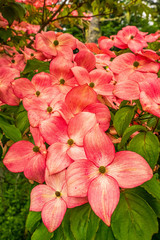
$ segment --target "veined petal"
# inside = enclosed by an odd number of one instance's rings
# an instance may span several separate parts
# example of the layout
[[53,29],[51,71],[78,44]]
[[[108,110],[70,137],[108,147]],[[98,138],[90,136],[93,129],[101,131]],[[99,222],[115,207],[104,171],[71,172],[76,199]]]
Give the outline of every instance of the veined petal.
[[73,144],[67,151],[68,156],[72,159],[76,161],[77,160],[83,159],[87,159],[86,156],[84,149],[84,147],[80,147],[75,144]]
[[98,217],[99,217],[109,226],[110,226],[111,216],[117,205],[119,201],[120,193],[119,187],[117,182],[113,178],[109,176],[101,175],[92,181],[89,187],[88,194],[88,200],[92,208],[92,209]]
[[118,81],[116,85],[115,86],[113,93],[116,97],[126,100],[134,100],[139,99],[140,91],[139,86],[137,82],[130,80],[126,80],[128,81]]
[[35,88],[31,82],[30,83],[29,79],[25,78],[19,78],[12,82],[13,92],[14,90],[15,95],[19,98],[23,99],[25,97],[29,95],[34,95],[35,93]]
[[115,151],[114,146],[110,139],[109,138],[103,131],[99,126],[97,123],[88,133],[87,133],[84,139],[84,148],[87,158],[91,161],[98,167],[102,166],[106,166],[112,162],[114,158],[115,154]]
[[88,202],[88,198],[86,197],[69,197],[67,191],[67,187],[66,182],[63,186],[62,193],[62,197],[66,203],[68,208],[73,208],[84,204]]
[[78,64],[76,65],[86,68],[89,72],[95,68],[96,63],[96,59],[93,53],[87,50],[83,50],[79,51],[76,55],[74,61]]
[[43,184],[44,185],[40,184],[33,188],[31,192],[31,196],[30,211],[41,211],[45,203],[51,200],[53,200],[57,197],[55,195],[55,190],[48,186]]
[[67,143],[63,143],[57,142],[53,144],[48,148],[48,151],[46,164],[50,174],[54,174],[59,172],[63,170],[69,166],[73,161],[69,156],[68,157],[67,151],[69,147]]
[[71,34],[65,33],[63,34],[61,34],[61,35],[57,37],[58,42],[59,40],[60,45],[65,45],[73,49],[77,48],[76,47],[76,40]]
[[36,154],[26,165],[24,169],[24,173],[25,177],[31,180],[35,181],[39,183],[43,183],[44,181],[44,177],[46,164],[45,163],[45,159],[40,153],[36,153]]
[[77,67],[73,67],[72,70],[73,73],[75,77],[79,84],[80,85],[87,84],[85,83],[89,84],[90,83],[90,79],[88,71],[84,68],[83,67],[75,66]]
[[42,220],[44,224],[47,228],[49,232],[52,232],[57,229],[60,225],[62,221],[66,211],[67,207],[65,201],[61,198],[57,198],[54,200],[52,200],[46,203],[43,208],[42,211],[41,216],[42,214]]
[[90,88],[87,84],[84,85],[72,88],[68,94],[66,95],[65,102],[66,104],[70,109],[73,114],[76,114],[82,111],[87,105],[97,102],[97,95],[94,90]]
[[46,169],[45,176],[45,181],[47,185],[48,185],[56,191],[62,192],[63,185],[66,183],[66,170],[64,170],[58,173],[50,175],[49,171],[47,170],[49,169]]
[[152,169],[151,169],[149,165],[143,157],[138,154],[134,152],[128,151],[120,151],[115,154],[115,158],[111,164],[107,167],[107,174],[113,177],[118,183],[120,187],[125,188],[133,188],[138,186],[151,179],[153,175]]
[[67,170],[66,179],[67,179],[68,193],[69,196],[78,197],[86,197],[87,195],[89,185],[92,180],[99,175],[99,172],[97,167],[91,162],[87,160],[77,160],[71,164]]
[[148,95],[143,91],[140,94],[140,102],[144,111],[146,111],[160,118],[160,105],[158,104],[154,101],[153,102],[153,97],[151,97]]
[[41,72],[35,75],[34,76],[31,81],[33,85],[35,85],[37,91],[41,91],[46,88],[51,86],[52,84],[52,78],[50,74],[43,72]]
[[69,121],[68,128],[68,134],[71,139],[79,146],[83,146],[83,141],[84,137],[89,130],[97,123],[96,117],[94,113],[85,112],[81,112]]
[[12,172],[20,172],[24,171],[24,169],[29,160],[34,157],[36,154],[33,150],[34,145],[31,142],[22,140],[22,141],[17,142],[12,145],[6,155],[3,161],[4,165]]
[[58,142],[68,143],[67,142],[68,138],[67,129],[67,125],[63,118],[55,116],[56,117],[52,117],[42,122],[41,123],[39,128],[42,135],[47,143],[51,145],[52,144]]
[[98,124],[99,122],[99,126],[105,131],[109,128],[111,117],[110,112],[107,106],[101,103],[94,103],[89,105],[82,111],[87,112],[95,113],[97,121]]

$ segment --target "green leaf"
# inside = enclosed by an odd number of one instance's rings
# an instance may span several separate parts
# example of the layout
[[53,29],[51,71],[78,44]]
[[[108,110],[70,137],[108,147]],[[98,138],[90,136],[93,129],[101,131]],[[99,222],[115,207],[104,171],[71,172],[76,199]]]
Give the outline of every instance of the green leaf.
[[16,20],[17,19],[21,21],[23,18],[25,14],[25,9],[22,4],[17,2],[12,2],[14,3],[10,3],[10,5],[14,11],[16,16]]
[[152,209],[146,201],[137,195],[135,194],[124,192],[125,193],[121,193],[121,197],[117,207],[112,216],[112,219],[111,224],[113,232],[117,240],[147,240],[151,240],[152,235],[157,232],[158,232],[158,224],[155,212]]
[[28,217],[27,215],[26,225],[25,227],[27,228],[25,229],[31,233],[36,229],[37,225],[41,219],[41,212],[31,212],[33,211],[29,212]]
[[133,107],[129,106],[125,106],[127,107],[124,107],[118,110],[115,115],[114,118],[113,124],[117,132],[120,136],[122,136],[125,130],[129,125],[134,115],[134,111],[135,111]]
[[[94,239],[95,236],[98,229],[100,219],[95,215],[91,208],[89,204],[86,204],[79,207],[74,208],[70,214],[71,231],[72,231],[76,240],[89,239]],[[91,238],[87,238],[87,234],[89,237]]]
[[7,20],[10,26],[12,24],[16,17],[15,11],[14,11],[12,7],[8,6],[3,6],[5,7],[2,7],[1,11],[4,18],[7,19]]
[[36,230],[33,234],[31,238],[31,240],[49,240],[53,237],[54,233],[52,233],[48,232],[48,231],[44,224],[42,222],[41,224]]
[[23,111],[19,113],[18,113],[16,118],[16,122],[15,123],[17,128],[23,133],[30,125],[29,123],[27,111]]
[[134,132],[139,131],[146,131],[148,130],[144,127],[140,125],[134,125],[129,127],[124,131],[121,141],[122,142],[118,145],[121,147],[123,147],[125,145],[129,138]]
[[12,35],[12,30],[10,29],[5,29],[1,28],[0,31],[0,39],[1,39],[6,42],[8,38],[10,38]]
[[159,156],[159,143],[158,139],[153,133],[149,132],[142,132],[144,133],[140,133],[133,138],[130,142],[128,148],[128,150],[135,152],[139,154],[146,159],[149,164],[152,167],[150,168],[154,168],[154,167],[158,160]]
[[113,234],[112,229],[111,227],[107,227],[105,223],[101,220],[99,224],[99,228],[96,234],[96,238],[93,240],[116,240]]
[[9,122],[8,122],[1,117],[0,118],[0,127],[3,131],[7,137],[15,142],[20,141],[22,138],[20,130],[13,125],[9,124]]
[[149,193],[154,197],[155,197],[155,198],[160,200],[160,183],[156,178],[156,176],[152,176],[154,177],[150,180],[141,185],[141,187],[142,187]]
[[67,210],[65,214],[64,218],[62,222],[62,226],[61,224],[65,237],[66,240],[75,240],[75,239],[70,227],[70,212],[72,211],[71,209],[67,209]]
[[26,66],[24,70],[21,74],[27,74],[31,72],[32,71],[38,70],[38,72],[48,72],[49,70],[49,62],[46,62],[35,59],[31,60],[28,60]]

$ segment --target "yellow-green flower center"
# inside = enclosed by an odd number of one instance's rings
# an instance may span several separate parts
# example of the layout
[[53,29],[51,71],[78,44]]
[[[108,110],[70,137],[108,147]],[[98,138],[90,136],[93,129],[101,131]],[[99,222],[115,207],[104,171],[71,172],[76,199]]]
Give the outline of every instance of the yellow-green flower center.
[[103,174],[106,173],[106,167],[102,166],[99,167],[99,172]]
[[65,81],[64,79],[60,79],[60,81],[59,81],[61,85],[64,85]]
[[61,193],[58,191],[55,192],[56,197],[61,197]]
[[92,89],[95,85],[93,82],[90,82],[89,85]]
[[59,43],[56,39],[53,43],[55,46],[59,45]]
[[139,66],[139,62],[137,61],[136,60],[133,64],[134,67],[138,67]]
[[47,109],[47,112],[50,113],[51,113],[53,109],[51,109],[53,108],[49,106]]
[[70,139],[67,141],[68,145],[71,145],[69,146],[73,145],[74,142],[73,139]]
[[33,149],[34,152],[39,152],[39,147],[38,146],[34,146]]
[[40,95],[40,91],[36,91],[36,96],[38,97]]

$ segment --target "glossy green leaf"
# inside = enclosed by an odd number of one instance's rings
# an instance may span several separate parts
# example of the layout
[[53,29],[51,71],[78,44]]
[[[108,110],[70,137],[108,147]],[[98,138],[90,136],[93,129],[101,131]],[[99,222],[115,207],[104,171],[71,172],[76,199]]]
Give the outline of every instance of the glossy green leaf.
[[15,123],[17,128],[23,133],[30,125],[29,123],[27,111],[23,111],[19,113],[18,114],[16,118],[16,122]]
[[120,136],[122,136],[124,132],[131,122],[132,119],[134,115],[134,108],[129,106],[125,106],[127,107],[124,107],[118,110],[115,115],[114,118],[113,124],[117,132]]
[[144,127],[140,125],[134,125],[129,127],[124,131],[121,141],[122,142],[118,145],[121,147],[123,147],[126,143],[131,135],[137,131],[146,131],[148,130]]
[[20,141],[22,138],[21,133],[19,129],[14,126],[16,125],[12,125],[1,117],[0,118],[0,127],[3,131],[7,137],[15,142]]
[[54,233],[52,233],[48,232],[48,231],[44,224],[42,222],[40,225],[33,234],[31,238],[31,240],[49,240],[53,237]]
[[25,225],[27,231],[29,231],[31,233],[35,230],[38,224],[41,219],[41,212],[34,212],[30,211],[27,217],[26,223],[26,227]]
[[137,195],[136,194],[124,192],[125,193],[121,193],[121,197],[118,205],[112,216],[112,219],[111,224],[114,235],[116,238],[118,240],[151,240],[152,235],[157,232],[158,232],[158,224],[156,214],[146,201]]
[[150,168],[154,168],[154,167],[158,160],[159,156],[159,143],[158,139],[153,133],[149,132],[142,132],[135,136],[130,142],[128,148],[128,150],[135,152],[139,154],[146,159],[149,164],[152,167]]
[[65,214],[64,218],[61,225],[62,227],[62,231],[63,229],[64,235],[66,240],[75,240],[74,236],[71,230],[70,223],[70,214],[72,210],[73,209],[67,209],[66,213]]
[[49,62],[46,62],[35,59],[31,60],[28,60],[25,68],[23,72],[22,73],[22,74],[26,74],[32,72],[30,71],[34,71],[38,70],[38,72],[48,72],[49,70]]
[[156,178],[156,176],[152,176],[154,177],[150,180],[141,185],[141,187],[142,187],[149,193],[154,197],[160,200],[160,183]]
[[[74,208],[70,214],[70,217],[71,229],[73,233],[76,240],[87,239],[87,237],[87,235],[91,235],[89,237],[92,235],[92,238],[89,238],[88,239],[94,239],[95,236],[98,229],[100,219],[95,215],[91,208],[89,204],[86,204],[79,207]],[[90,233],[90,234],[88,233],[89,231]]]
[[111,228],[110,228],[105,224],[102,221],[92,210],[89,204],[86,204],[79,207],[73,208],[71,212],[70,210],[70,224],[71,230],[76,240],[104,240],[113,240],[115,239],[112,232]]

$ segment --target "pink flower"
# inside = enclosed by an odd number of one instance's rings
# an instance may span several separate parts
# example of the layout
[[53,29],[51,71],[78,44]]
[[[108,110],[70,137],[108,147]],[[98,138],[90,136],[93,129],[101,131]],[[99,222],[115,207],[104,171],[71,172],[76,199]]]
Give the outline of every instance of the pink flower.
[[3,103],[8,104],[14,106],[19,105],[19,98],[14,94],[11,83],[13,83],[14,79],[15,78],[20,76],[20,72],[16,69],[8,67],[4,66],[6,67],[0,67],[0,99]]
[[104,71],[106,70],[98,69],[92,70],[90,73],[84,68],[76,66],[72,68],[72,71],[77,81],[80,85],[86,84],[87,83],[97,94],[106,95],[112,95],[113,85],[111,84],[110,83],[112,79],[112,74],[109,72]]
[[62,55],[64,58],[72,60],[73,54],[73,49],[77,48],[76,47],[76,42],[75,38],[71,35],[67,33],[61,35],[57,37],[55,33],[56,32],[50,31],[46,32],[39,33],[36,35],[35,46],[36,49],[42,52],[53,56]]
[[23,140],[15,143],[11,146],[5,157],[3,161],[4,165],[12,172],[24,172],[25,177],[29,179],[37,182],[42,183],[44,182],[45,162],[46,154],[47,152],[44,143],[43,139],[40,134],[38,128],[30,128],[31,132],[33,136],[35,143],[35,145],[28,141]]
[[65,176],[66,174],[66,170],[54,175],[49,175],[46,172],[46,176],[45,180],[47,185],[43,185],[41,184],[33,188],[32,192],[31,193],[31,200],[30,211],[41,211],[42,219],[42,220],[44,224],[47,228],[49,232],[52,232],[57,229],[60,225],[66,212],[67,208],[71,208],[82,205],[88,201],[87,198],[85,198],[69,197],[67,193],[66,180]]
[[[136,53],[142,50],[143,48],[148,46],[144,37],[142,33],[134,26],[127,26],[120,30],[117,35],[117,39],[120,39],[120,41],[127,45],[134,53]],[[116,47],[116,44],[115,45]]]
[[[25,78],[20,78],[14,81],[12,84],[14,92],[17,97],[22,99],[27,98],[28,98],[33,101],[30,101],[30,105],[32,105],[34,105],[35,101],[40,100],[42,100],[48,102],[52,102],[50,101],[56,97],[59,93],[59,90],[55,87],[52,86],[52,78],[50,74],[43,72],[42,72],[35,75],[34,76],[31,81],[29,79]],[[31,106],[28,108],[30,109],[31,107]]]
[[160,78],[155,79],[151,78],[152,79],[148,79],[146,82],[142,82],[140,85],[140,89],[141,91],[140,96],[140,100],[143,110],[148,112],[158,117],[160,117]]
[[42,135],[47,143],[51,145],[48,149],[48,152],[46,164],[50,174],[54,174],[61,171],[67,167],[75,160],[82,159],[86,159],[86,158],[83,146],[83,141],[84,137],[87,133],[97,122],[96,117],[94,113],[85,112],[81,112],[71,119],[67,125],[63,119],[59,117],[52,119],[44,121],[40,126],[40,130]]
[[99,217],[110,227],[111,216],[117,205],[119,201],[120,192],[119,187],[126,188],[132,188],[140,185],[146,181],[150,180],[153,175],[152,170],[148,164],[145,159],[136,153],[128,151],[123,151],[115,153],[114,146],[111,141],[104,132],[100,129],[98,125],[94,125],[96,126],[88,132],[84,139],[84,147],[86,155],[88,159],[86,160],[78,160],[71,164],[67,170],[67,180],[68,192],[69,196],[80,197],[84,197],[88,196],[89,202],[93,210],[96,214]]
[[57,57],[51,61],[50,66],[50,72],[52,79],[52,85],[53,85],[57,86],[61,93],[63,93],[64,98],[68,92],[74,87],[78,85],[78,84],[71,70],[71,69],[74,65],[71,61],[67,60],[61,56],[59,57]]

